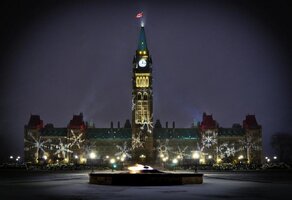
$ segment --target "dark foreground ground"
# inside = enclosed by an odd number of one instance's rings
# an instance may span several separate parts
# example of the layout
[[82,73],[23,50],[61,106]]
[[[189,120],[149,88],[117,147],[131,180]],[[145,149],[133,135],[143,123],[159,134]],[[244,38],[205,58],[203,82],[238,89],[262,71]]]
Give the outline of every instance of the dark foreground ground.
[[204,175],[204,183],[199,185],[160,186],[105,186],[88,184],[88,175],[89,171],[57,172],[36,172],[20,170],[0,170],[0,200],[26,199],[31,200],[37,199],[42,200],[52,199],[65,200],[71,199],[76,200],[106,199],[139,200],[147,199],[156,200],[166,200],[205,199],[272,199],[292,199],[292,171],[236,172],[213,172],[201,171]]

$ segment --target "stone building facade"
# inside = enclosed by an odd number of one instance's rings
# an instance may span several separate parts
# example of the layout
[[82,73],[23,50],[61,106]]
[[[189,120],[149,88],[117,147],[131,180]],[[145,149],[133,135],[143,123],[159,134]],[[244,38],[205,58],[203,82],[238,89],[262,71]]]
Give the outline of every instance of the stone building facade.
[[67,163],[86,163],[90,160],[89,155],[92,151],[97,155],[96,160],[103,161],[107,159],[114,158],[123,162],[133,162],[156,163],[170,162],[175,159],[179,162],[191,162],[194,158],[194,153],[199,154],[199,159],[200,163],[210,164],[219,163],[235,163],[242,162],[258,164],[262,163],[262,128],[257,122],[255,115],[247,115],[241,124],[235,124],[230,128],[223,128],[214,120],[212,115],[203,114],[201,122],[195,124],[190,128],[176,128],[173,121],[172,126],[168,126],[168,121],[163,127],[158,119],[154,124],[153,115],[152,67],[152,59],[147,44],[145,31],[144,27],[141,27],[138,45],[133,61],[132,92],[132,120],[127,120],[122,127],[118,121],[118,125],[114,127],[112,122],[109,128],[97,128],[91,123],[85,122],[82,113],[73,116],[66,127],[57,128],[52,124],[44,124],[39,115],[31,115],[27,125],[25,125],[24,132],[24,149],[25,161],[35,163],[43,162],[54,163],[58,162]]

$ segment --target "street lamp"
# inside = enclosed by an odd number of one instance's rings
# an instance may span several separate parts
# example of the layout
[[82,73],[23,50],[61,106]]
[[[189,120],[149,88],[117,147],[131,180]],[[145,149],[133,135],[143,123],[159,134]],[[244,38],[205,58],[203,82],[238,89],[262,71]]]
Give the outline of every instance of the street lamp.
[[78,157],[79,159],[78,155],[74,155],[75,162],[74,163],[76,166],[78,162]]
[[213,162],[213,156],[212,155],[208,155],[208,164],[211,166]]
[[163,168],[165,168],[165,164],[168,159],[168,157],[164,157],[162,158],[163,164]]
[[114,170],[114,168],[116,161],[113,157],[111,160],[110,158],[110,163],[112,167],[112,173]]
[[197,173],[198,164],[200,156],[200,152],[198,151],[194,151],[193,155],[192,156],[195,161],[195,173]]
[[9,156],[10,162],[13,162],[13,158],[14,158],[11,154],[10,158]]
[[174,166],[174,170],[175,172],[175,167],[178,162],[178,161],[175,157],[172,161],[172,162]]
[[91,167],[92,171],[90,172],[94,172],[93,167],[93,159],[97,158],[96,157],[96,154],[93,152],[91,152],[89,156],[91,160]]
[[273,159],[276,160],[277,158],[277,156],[274,156]]
[[139,156],[142,162],[143,163],[144,163],[144,159],[147,157],[143,154]]

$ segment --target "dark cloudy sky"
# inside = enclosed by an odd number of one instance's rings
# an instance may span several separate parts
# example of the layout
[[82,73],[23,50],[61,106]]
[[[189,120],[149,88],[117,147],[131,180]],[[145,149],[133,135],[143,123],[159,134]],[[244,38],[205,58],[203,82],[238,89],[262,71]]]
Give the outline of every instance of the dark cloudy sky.
[[54,123],[56,127],[65,127],[74,114],[83,112],[86,120],[91,120],[99,127],[109,127],[111,121],[123,123],[131,117],[131,75],[132,61],[137,45],[139,30],[139,23],[134,16],[140,11],[144,11],[146,23],[145,27],[148,44],[153,61],[154,91],[154,120],[159,118],[163,124],[167,121],[176,121],[176,127],[189,127],[194,120],[200,121],[204,111],[212,115],[222,127],[231,127],[233,123],[241,123],[247,114],[255,114],[258,121],[263,127],[264,151],[271,154],[269,137],[276,132],[292,132],[291,81],[292,31],[291,24],[292,8],[288,1],[148,1],[14,1],[0,2],[0,23],[1,27],[0,38],[0,87],[1,91],[0,108],[0,135],[1,157],[11,154],[21,154],[23,147],[23,129],[31,114],[39,114],[45,123]]

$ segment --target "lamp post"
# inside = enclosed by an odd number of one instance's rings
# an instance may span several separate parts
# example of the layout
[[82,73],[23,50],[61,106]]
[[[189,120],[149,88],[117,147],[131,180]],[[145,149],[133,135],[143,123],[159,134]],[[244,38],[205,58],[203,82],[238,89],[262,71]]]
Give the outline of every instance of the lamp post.
[[212,155],[208,155],[208,162],[209,166],[212,166],[213,162],[213,156]]
[[199,161],[200,156],[200,152],[198,151],[194,151],[193,155],[192,156],[195,162],[195,173],[197,173]]
[[45,165],[48,158],[47,155],[43,155],[43,160]]
[[162,159],[163,163],[163,167],[165,170],[165,166],[168,159],[168,157],[164,157]]
[[241,160],[244,158],[243,155],[239,155],[241,156],[238,156],[239,163],[241,164]]
[[273,156],[274,162],[276,162],[277,158],[277,156]]
[[13,162],[13,158],[15,158],[11,155],[9,158],[11,163]]
[[91,152],[89,156],[91,160],[91,172],[94,172],[93,165],[93,161],[96,157],[96,154],[93,152]]
[[144,154],[142,154],[138,157],[140,157],[142,163],[144,164],[144,161],[146,157]]
[[116,161],[113,157],[111,160],[110,158],[110,163],[112,167],[112,173],[114,170],[114,166],[116,162]]
[[178,160],[176,158],[172,160],[172,162],[174,166],[174,170],[175,172],[175,168],[178,162]]
[[79,159],[78,155],[74,155],[75,162],[74,163],[76,166],[78,162],[78,157]]

